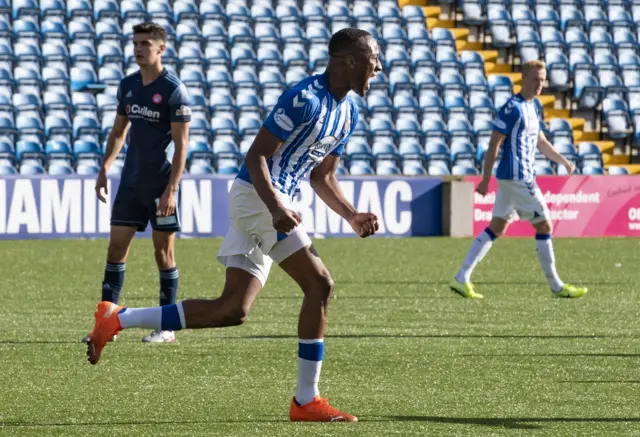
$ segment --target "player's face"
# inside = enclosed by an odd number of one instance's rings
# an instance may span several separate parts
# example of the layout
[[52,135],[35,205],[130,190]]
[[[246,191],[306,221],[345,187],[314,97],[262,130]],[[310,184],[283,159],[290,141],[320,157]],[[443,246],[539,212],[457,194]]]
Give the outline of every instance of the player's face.
[[539,96],[541,94],[546,77],[546,69],[543,68],[539,69],[535,68],[528,71],[526,81],[527,87],[529,91],[535,96]]
[[159,62],[166,46],[161,40],[152,39],[150,34],[136,34],[133,41],[134,49],[134,54],[137,64],[141,67],[146,67],[155,64]]
[[369,80],[375,77],[382,69],[382,68],[379,58],[379,50],[377,42],[372,38],[368,38],[367,41],[368,49],[367,51],[357,55],[357,60],[355,68],[353,70],[352,85],[352,89],[357,95],[364,96],[369,88]]

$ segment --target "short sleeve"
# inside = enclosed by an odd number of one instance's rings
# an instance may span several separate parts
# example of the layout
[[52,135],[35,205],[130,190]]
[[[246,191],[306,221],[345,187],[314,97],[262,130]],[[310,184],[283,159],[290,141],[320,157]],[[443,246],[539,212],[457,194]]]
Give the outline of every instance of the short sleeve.
[[514,103],[513,100],[509,100],[500,110],[494,125],[494,130],[495,130],[505,135],[509,134],[514,126],[519,116],[519,110]]
[[293,88],[282,94],[274,108],[264,122],[266,129],[281,140],[286,141],[295,129],[299,126],[312,120],[317,111],[318,104],[312,93],[307,91]]
[[170,122],[190,122],[191,120],[190,96],[186,87],[184,84],[180,84],[178,88],[175,89],[168,101],[170,114]]
[[116,111],[118,115],[125,116],[126,114],[125,107],[122,96],[122,83],[120,83],[118,87],[116,97],[117,103],[117,107]]
[[331,152],[331,155],[342,156],[345,147],[356,127],[358,121],[359,115],[358,109],[357,105],[353,104],[351,105],[350,126],[344,126],[346,131],[348,128],[348,132],[337,147]]

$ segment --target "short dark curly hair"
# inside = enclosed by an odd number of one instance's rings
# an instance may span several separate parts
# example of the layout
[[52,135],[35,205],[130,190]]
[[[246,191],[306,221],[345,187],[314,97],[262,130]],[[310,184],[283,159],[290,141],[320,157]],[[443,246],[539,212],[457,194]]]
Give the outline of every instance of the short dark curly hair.
[[345,28],[335,33],[331,38],[329,44],[329,57],[333,56],[342,51],[346,50],[350,51],[360,46],[361,48],[364,44],[364,40],[372,36],[370,33],[364,30],[355,28]]
[[156,23],[152,22],[145,22],[140,24],[135,25],[132,29],[134,34],[151,34],[152,39],[165,41],[166,43],[168,34],[166,29],[160,25]]

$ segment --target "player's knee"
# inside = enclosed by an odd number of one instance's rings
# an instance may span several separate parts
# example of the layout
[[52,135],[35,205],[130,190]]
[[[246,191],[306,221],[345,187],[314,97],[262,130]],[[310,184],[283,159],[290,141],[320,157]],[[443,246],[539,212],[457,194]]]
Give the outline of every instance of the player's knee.
[[545,221],[535,225],[536,232],[540,234],[552,234],[553,230],[553,227],[550,221]]
[[229,305],[226,309],[224,316],[224,326],[238,326],[243,324],[246,322],[248,315],[248,309],[243,305]]
[[326,305],[333,292],[334,282],[328,271],[325,270],[314,277],[305,291],[306,298],[316,300]]
[[122,262],[125,260],[128,249],[128,244],[117,240],[112,239],[109,243],[107,257],[109,262]]

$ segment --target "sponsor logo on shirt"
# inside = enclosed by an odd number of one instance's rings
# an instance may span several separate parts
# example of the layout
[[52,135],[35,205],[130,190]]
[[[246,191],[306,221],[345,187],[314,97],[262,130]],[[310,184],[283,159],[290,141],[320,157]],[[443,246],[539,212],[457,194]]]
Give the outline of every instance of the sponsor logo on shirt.
[[190,107],[182,105],[176,112],[176,116],[189,116],[191,115],[191,111]]
[[131,98],[132,96],[132,92],[133,91],[129,90],[125,97],[126,98]]
[[126,105],[125,111],[130,117],[133,116],[133,118],[147,118],[155,120],[158,120],[161,116],[159,111],[154,111],[145,106],[141,106],[137,104],[131,105]]
[[286,131],[292,131],[294,127],[292,120],[285,114],[285,110],[282,108],[278,108],[274,115],[274,120],[277,125],[281,128]]
[[319,162],[324,158],[328,151],[332,149],[337,143],[337,138],[333,136],[327,136],[316,142],[312,144],[309,148],[309,155],[314,161]]
[[153,95],[152,100],[154,103],[158,105],[159,104],[162,102],[162,95],[159,93],[155,93],[157,94]]

